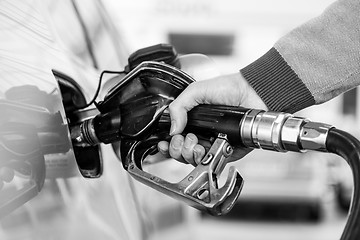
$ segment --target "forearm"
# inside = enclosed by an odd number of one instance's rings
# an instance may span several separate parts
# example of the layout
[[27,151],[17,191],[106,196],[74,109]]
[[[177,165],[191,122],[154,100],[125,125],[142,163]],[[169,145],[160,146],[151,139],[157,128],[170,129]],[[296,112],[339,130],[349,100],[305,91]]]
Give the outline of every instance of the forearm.
[[269,52],[251,64],[241,70],[242,74],[271,110],[291,112],[295,112],[312,105],[324,102],[360,84],[360,0],[342,0],[334,3],[325,10],[323,14],[302,25],[280,39]]

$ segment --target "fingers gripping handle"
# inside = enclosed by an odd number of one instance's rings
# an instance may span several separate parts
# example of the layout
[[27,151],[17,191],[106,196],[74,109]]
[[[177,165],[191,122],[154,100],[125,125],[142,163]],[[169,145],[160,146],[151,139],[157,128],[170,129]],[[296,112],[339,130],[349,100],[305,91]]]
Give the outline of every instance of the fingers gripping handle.
[[171,183],[142,170],[142,162],[150,151],[149,145],[157,141],[154,139],[149,140],[150,142],[142,141],[138,142],[134,142],[126,158],[126,162],[125,167],[132,176],[139,181],[169,196],[182,201],[193,207],[211,214],[217,216],[225,214],[231,210],[240,194],[243,184],[243,179],[237,170],[233,167],[231,167],[225,184],[219,189],[217,181],[227,162],[226,160],[232,153],[232,149],[223,133],[219,135],[208,152],[199,165],[182,180],[177,183]]

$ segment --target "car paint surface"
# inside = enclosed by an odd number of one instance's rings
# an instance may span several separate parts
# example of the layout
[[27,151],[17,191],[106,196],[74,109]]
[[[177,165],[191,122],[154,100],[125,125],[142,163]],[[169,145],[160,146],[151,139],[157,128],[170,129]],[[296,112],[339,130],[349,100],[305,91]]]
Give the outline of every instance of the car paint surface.
[[[155,234],[159,234],[162,228],[184,222],[183,205],[135,182],[124,170],[118,156],[111,145],[101,145],[100,152],[103,163],[103,172],[101,178],[87,179],[82,177],[77,166],[75,156],[68,129],[68,117],[65,112],[61,91],[52,71],[56,70],[75,80],[85,97],[86,101],[90,101],[96,90],[101,69],[122,70],[125,66],[128,53],[105,8],[101,1],[28,1],[17,0],[13,1],[0,1],[0,29],[1,33],[0,46],[0,109],[3,113],[0,118],[0,123],[2,130],[2,151],[10,152],[11,157],[0,155],[0,166],[4,167],[8,162],[19,162],[25,166],[23,171],[15,171],[15,175],[7,180],[0,191],[1,209],[4,210],[0,220],[0,239],[122,239],[127,240],[148,239]],[[26,139],[12,149],[6,148],[4,136]],[[13,127],[11,136],[7,126],[9,122],[23,128]],[[106,94],[107,85],[106,80],[100,97]],[[56,131],[53,145],[49,141]],[[32,146],[31,142],[35,146],[27,151],[26,146]]]

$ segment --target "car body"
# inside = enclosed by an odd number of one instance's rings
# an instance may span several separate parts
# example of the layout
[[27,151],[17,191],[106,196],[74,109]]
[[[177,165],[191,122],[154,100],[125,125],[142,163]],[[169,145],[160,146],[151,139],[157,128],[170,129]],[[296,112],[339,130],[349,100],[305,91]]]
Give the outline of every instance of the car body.
[[[122,239],[127,240],[150,239],[155,236],[159,237],[164,229],[183,223],[186,217],[182,204],[136,182],[127,173],[122,166],[120,157],[111,145],[101,145],[86,150],[82,150],[72,145],[69,127],[77,121],[77,116],[91,117],[96,109],[91,106],[81,112],[78,108],[92,99],[98,86],[100,71],[105,70],[124,70],[129,53],[116,26],[113,22],[102,1],[36,1],[15,1],[0,1],[0,79],[1,141],[0,170],[1,181],[0,196],[0,239]],[[103,97],[112,84],[107,80],[113,76],[105,76],[99,97]],[[167,174],[172,175],[179,170],[169,170]]]

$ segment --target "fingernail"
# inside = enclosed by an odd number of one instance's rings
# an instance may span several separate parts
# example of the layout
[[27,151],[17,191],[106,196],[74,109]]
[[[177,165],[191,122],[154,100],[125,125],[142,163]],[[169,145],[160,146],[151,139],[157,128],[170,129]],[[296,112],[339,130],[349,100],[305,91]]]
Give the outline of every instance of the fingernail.
[[162,154],[164,155],[166,152],[167,151],[164,151],[161,147],[157,146],[157,150]]
[[186,139],[184,144],[184,148],[190,148],[191,145],[194,139],[192,138],[188,135],[187,134]]
[[174,120],[172,120],[171,123],[170,135],[173,135],[175,133],[176,129],[176,121]]
[[200,164],[201,161],[203,156],[202,150],[199,147],[195,146],[193,150],[194,158],[194,159],[196,163],[196,164]]
[[177,139],[173,141],[172,142],[172,147],[175,149],[179,149],[182,147],[183,141],[181,139]]

